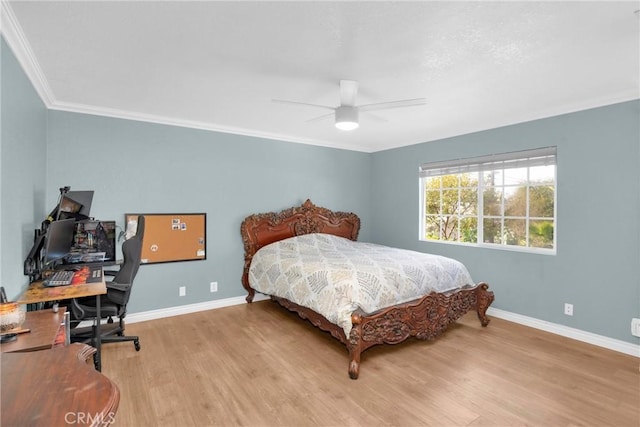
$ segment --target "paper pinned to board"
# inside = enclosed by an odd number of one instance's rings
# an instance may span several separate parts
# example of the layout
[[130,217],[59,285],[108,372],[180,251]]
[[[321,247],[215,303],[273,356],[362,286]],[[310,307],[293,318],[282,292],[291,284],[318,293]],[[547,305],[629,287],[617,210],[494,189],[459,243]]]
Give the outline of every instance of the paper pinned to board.
[[136,233],[138,224],[137,217],[132,217],[127,221],[125,235],[125,240],[127,240],[134,236]]

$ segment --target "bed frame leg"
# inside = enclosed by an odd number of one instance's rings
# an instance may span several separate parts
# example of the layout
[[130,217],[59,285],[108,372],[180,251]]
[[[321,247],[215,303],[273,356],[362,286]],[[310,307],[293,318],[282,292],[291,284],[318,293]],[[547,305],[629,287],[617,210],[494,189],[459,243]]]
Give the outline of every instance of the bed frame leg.
[[354,346],[352,342],[349,346],[349,353],[350,357],[349,366],[349,375],[351,379],[358,379],[359,375],[360,363],[361,350],[359,345]]
[[349,365],[349,374],[350,378],[355,380],[359,378],[360,361],[362,350],[362,334],[361,317],[359,313],[352,313],[352,329],[350,333],[347,346],[350,358]]
[[486,314],[487,310],[494,300],[494,294],[492,291],[488,291],[488,284],[483,282],[478,286],[476,298],[477,304],[476,311],[477,309],[477,314],[482,326],[485,327],[489,324],[490,318]]
[[247,303],[252,303],[255,295],[255,290],[250,286],[249,281],[249,272],[251,257],[247,258],[245,255],[245,263],[241,282],[243,286],[248,293],[247,297],[245,298]]
[[358,379],[360,362],[355,360],[351,360],[349,364],[349,374],[350,378],[355,380]]
[[255,291],[252,289],[250,289],[249,288],[247,297],[245,299],[247,303],[252,303],[253,300],[255,295]]

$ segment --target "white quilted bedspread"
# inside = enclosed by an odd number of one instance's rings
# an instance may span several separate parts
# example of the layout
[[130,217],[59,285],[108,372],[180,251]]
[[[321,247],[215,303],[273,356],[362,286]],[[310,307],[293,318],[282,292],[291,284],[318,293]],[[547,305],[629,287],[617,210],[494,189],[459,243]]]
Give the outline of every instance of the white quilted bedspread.
[[434,291],[444,292],[473,284],[470,274],[462,263],[451,258],[368,243],[356,242],[344,238],[326,234],[307,234],[272,243],[260,249],[253,257],[249,273],[249,281],[252,288],[259,292],[284,298],[315,311],[342,328],[348,338],[352,327],[351,315],[358,307],[368,313],[393,305],[413,300]]

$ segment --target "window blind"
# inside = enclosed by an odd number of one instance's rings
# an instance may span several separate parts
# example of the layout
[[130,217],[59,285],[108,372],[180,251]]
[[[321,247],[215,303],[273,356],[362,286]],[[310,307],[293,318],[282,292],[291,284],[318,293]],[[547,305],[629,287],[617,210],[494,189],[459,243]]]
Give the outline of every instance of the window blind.
[[556,146],[522,151],[494,154],[485,156],[461,159],[433,162],[422,164],[419,168],[419,173],[420,177],[430,177],[455,174],[478,172],[499,169],[506,169],[526,167],[556,165]]

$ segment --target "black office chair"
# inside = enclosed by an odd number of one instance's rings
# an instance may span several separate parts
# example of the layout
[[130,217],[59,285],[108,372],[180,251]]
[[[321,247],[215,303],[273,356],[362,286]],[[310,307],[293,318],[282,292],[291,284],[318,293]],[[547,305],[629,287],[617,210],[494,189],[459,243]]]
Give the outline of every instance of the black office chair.
[[[112,281],[106,283],[107,291],[106,295],[102,295],[100,300],[101,310],[101,318],[107,318],[109,323],[113,323],[113,318],[118,317],[118,325],[101,328],[101,343],[133,341],[136,351],[140,350],[139,336],[124,336],[126,310],[135,277],[138,271],[140,264],[145,224],[143,215],[138,217],[136,234],[122,244],[123,262]],[[72,328],[85,319],[95,321],[97,316],[96,301],[94,297],[71,299],[71,316]],[[89,342],[93,339],[95,326],[91,326],[90,330],[84,329],[71,329],[71,342]],[[105,274],[110,273],[105,270]]]

